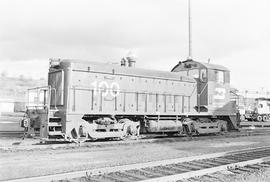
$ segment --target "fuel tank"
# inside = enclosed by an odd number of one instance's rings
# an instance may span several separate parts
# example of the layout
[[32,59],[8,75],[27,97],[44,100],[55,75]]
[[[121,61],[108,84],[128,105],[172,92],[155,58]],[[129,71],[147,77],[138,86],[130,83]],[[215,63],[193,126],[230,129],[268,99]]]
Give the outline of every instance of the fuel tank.
[[157,132],[178,132],[182,130],[182,122],[177,120],[158,120],[160,121],[154,120],[150,120],[146,122],[146,128],[145,126],[146,132],[150,133]]

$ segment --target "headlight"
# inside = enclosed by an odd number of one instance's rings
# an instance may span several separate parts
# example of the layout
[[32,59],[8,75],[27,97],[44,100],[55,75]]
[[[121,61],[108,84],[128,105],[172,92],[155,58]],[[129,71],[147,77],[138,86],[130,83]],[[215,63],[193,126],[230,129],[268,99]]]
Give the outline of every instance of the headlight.
[[21,127],[23,127],[27,128],[29,125],[29,119],[25,118],[21,120]]

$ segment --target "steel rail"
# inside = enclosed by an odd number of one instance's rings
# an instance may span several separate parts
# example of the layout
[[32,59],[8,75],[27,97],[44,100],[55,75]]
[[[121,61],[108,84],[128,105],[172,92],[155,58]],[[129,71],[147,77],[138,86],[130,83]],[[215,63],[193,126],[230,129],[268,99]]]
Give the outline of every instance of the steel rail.
[[234,163],[226,165],[223,165],[215,167],[198,170],[188,172],[179,174],[166,176],[162,177],[145,180],[141,180],[141,182],[157,182],[176,181],[190,178],[195,177],[202,176],[208,174],[214,173],[220,171],[231,169],[233,169],[237,167],[243,167],[249,165],[257,164],[262,163],[268,161],[270,161],[270,157],[263,157],[265,158],[261,158],[247,161]]
[[[126,176],[130,175],[131,177],[136,178],[136,174],[129,173],[131,171],[142,170],[142,171],[151,175],[148,169],[153,172],[152,176],[158,173],[155,178],[146,177],[139,181],[173,181],[176,179],[178,180],[207,174],[236,167],[238,167],[260,163],[267,161],[270,161],[270,146],[263,146],[265,147],[260,147],[237,150],[227,152],[223,152],[190,157],[165,160],[143,163],[101,168],[97,169],[87,170],[72,172],[50,175],[36,177],[24,178],[20,179],[6,180],[9,182],[44,182],[51,181],[68,180],[72,179],[80,181],[81,177],[87,177],[86,181],[89,179],[90,182],[92,177],[105,175],[113,180],[110,181],[115,181],[115,176],[121,174]],[[187,166],[186,172],[171,174],[169,174],[180,166],[178,165]],[[161,171],[166,172],[166,174],[160,175],[158,171],[158,167],[161,167]],[[231,158],[225,158],[228,157],[233,157],[241,159],[240,161],[235,160],[235,161]],[[222,164],[212,165],[215,160]],[[169,171],[166,168],[170,169],[171,165],[176,165],[176,168],[172,167]],[[242,160],[245,155],[248,156],[246,160]],[[182,168],[185,170],[183,166]],[[121,175],[119,178],[121,179]]]

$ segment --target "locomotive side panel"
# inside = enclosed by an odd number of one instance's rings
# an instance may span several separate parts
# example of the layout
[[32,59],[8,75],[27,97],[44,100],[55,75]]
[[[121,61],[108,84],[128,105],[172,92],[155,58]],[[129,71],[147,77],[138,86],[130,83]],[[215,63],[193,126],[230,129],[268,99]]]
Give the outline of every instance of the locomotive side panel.
[[[124,68],[108,65],[71,63],[69,69],[70,71],[66,73],[70,79],[66,86],[68,87],[68,92],[65,93],[68,107],[66,114],[64,114],[66,118],[63,122],[65,136],[68,138],[75,138],[79,135],[80,130],[85,131],[105,130],[101,125],[91,124],[91,126],[82,118],[86,115],[92,117],[92,116],[105,117],[112,115],[133,117],[140,116],[160,116],[171,115],[175,117],[181,115],[188,115],[195,112],[194,106],[196,103],[196,81],[188,77],[181,77],[180,75],[173,73],[144,70],[136,69]],[[91,134],[91,137],[118,137],[122,136],[121,131],[116,134],[104,132],[100,133]],[[164,121],[163,119],[164,128],[167,132],[166,123],[171,123],[172,128],[179,128],[181,124],[172,120]],[[110,125],[106,130],[114,130],[119,126]],[[159,78],[160,74],[165,76]],[[86,126],[89,129],[82,129]]]
[[71,113],[92,114],[169,114],[176,114],[194,112],[194,104],[196,101],[196,85],[194,81],[184,82],[180,80],[180,75],[178,80],[163,79],[141,75],[118,74],[118,70],[114,67],[114,74],[111,72],[96,72],[92,66],[92,71],[82,71],[74,68],[72,72],[72,79],[70,87],[69,103],[69,109]]

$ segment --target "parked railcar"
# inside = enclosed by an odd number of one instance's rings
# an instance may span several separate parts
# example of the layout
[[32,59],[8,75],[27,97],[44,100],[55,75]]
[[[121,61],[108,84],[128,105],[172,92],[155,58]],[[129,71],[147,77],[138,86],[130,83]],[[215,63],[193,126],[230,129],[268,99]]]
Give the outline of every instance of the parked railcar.
[[103,138],[122,138],[128,135],[138,135],[141,133],[166,133],[169,135],[177,133],[193,134],[208,133],[213,133],[223,131],[230,129],[237,129],[236,114],[235,106],[231,104],[229,97],[229,70],[222,66],[197,62],[192,60],[181,62],[173,68],[172,72],[158,71],[134,68],[134,64],[133,60],[128,60],[128,66],[124,61],[120,66],[116,65],[64,59],[51,60],[48,78],[48,86],[43,88],[37,88],[33,95],[35,100],[30,100],[26,110],[28,116],[25,120],[40,124],[40,136],[43,140],[58,139],[63,139],[69,141],[76,141],[93,140]]
[[270,120],[270,100],[269,98],[265,98],[261,97],[262,98],[256,98],[255,101],[254,108],[248,109],[250,110],[244,109],[243,110],[243,114],[242,112],[241,117],[242,121],[246,121],[244,120],[251,121],[266,122]]

